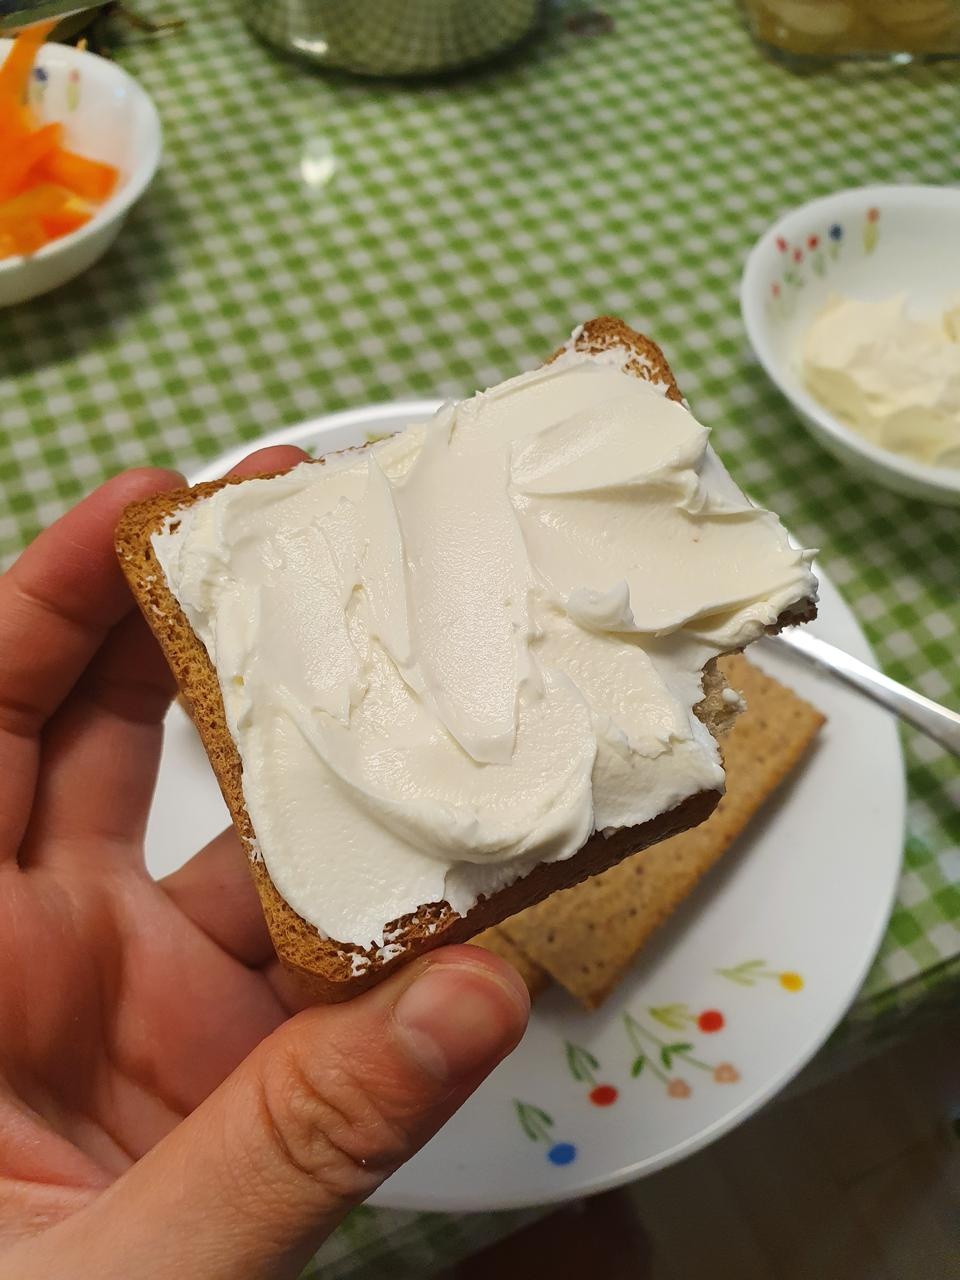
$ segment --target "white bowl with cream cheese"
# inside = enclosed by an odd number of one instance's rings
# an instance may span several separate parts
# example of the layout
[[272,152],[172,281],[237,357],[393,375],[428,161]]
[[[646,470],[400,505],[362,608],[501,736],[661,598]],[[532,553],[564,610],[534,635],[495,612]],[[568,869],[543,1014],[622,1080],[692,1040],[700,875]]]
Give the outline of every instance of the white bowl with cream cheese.
[[[935,325],[960,302],[960,188],[891,185],[856,188],[818,199],[782,216],[760,238],[747,259],[741,285],[741,309],[748,337],[759,362],[819,441],[854,472],[911,497],[960,505],[960,466],[935,464],[880,445],[867,436],[884,434],[855,425],[818,399],[804,370],[804,347],[810,333],[835,298],[876,305],[902,295],[908,315]],[[938,357],[930,352],[931,381],[916,378],[913,390],[898,379],[885,379],[909,406],[911,394],[920,400],[931,396]],[[823,378],[814,382],[825,400]],[[875,384],[867,380],[870,398],[875,397]],[[903,415],[905,404],[897,404],[896,413]]]

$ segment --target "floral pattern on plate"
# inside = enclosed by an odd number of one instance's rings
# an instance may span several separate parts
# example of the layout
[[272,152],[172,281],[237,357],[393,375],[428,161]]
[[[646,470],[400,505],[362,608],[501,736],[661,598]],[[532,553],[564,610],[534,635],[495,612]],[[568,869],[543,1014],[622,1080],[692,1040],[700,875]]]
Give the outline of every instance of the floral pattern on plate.
[[[593,1049],[568,1039],[562,1041],[566,1069],[575,1082],[586,1086],[585,1099],[596,1108],[607,1110],[623,1098],[626,1084],[641,1077],[659,1083],[666,1097],[676,1101],[690,1099],[699,1085],[731,1086],[740,1083],[744,1077],[739,1066],[720,1057],[703,1057],[699,1037],[717,1037],[727,1026],[727,1016],[717,1007],[694,1008],[686,1001],[645,1006],[639,1012],[624,1011],[620,1017],[631,1055],[622,1068],[629,1067],[627,1078],[615,1084]],[[578,1154],[576,1144],[556,1137],[554,1116],[536,1104],[513,1098],[513,1106],[520,1128],[529,1140],[543,1144],[547,1160],[558,1167],[573,1164]],[[735,965],[714,970],[716,975],[738,986],[750,988],[775,981],[783,991],[796,995],[804,989],[804,979],[796,970],[772,968],[764,959],[748,959]]]

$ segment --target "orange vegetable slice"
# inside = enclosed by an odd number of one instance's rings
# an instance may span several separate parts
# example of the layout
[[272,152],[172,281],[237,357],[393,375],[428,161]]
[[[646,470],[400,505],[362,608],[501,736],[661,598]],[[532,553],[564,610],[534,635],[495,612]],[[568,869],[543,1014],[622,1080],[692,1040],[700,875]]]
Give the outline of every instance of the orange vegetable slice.
[[38,218],[28,218],[19,222],[10,232],[14,245],[14,253],[21,255],[31,255],[41,248],[49,241]]
[[48,180],[66,187],[79,196],[99,203],[107,199],[115,188],[119,174],[113,165],[87,158],[61,147],[56,147],[44,157],[38,166],[38,173]]
[[34,187],[10,199],[0,202],[0,232],[11,232],[19,222],[34,220],[42,216],[59,211],[73,199],[72,194],[64,188],[51,184],[42,184]]
[[40,216],[39,221],[42,228],[48,239],[52,240],[66,235],[78,229],[90,221],[92,214],[88,211],[67,205],[58,211]]
[[25,100],[31,71],[38,50],[48,35],[56,25],[56,19],[34,24],[22,30],[15,38],[9,54],[0,68],[0,110],[20,107]]
[[15,147],[0,155],[0,200],[14,195],[24,187],[34,167],[60,144],[64,128],[56,122],[42,126],[28,135]]

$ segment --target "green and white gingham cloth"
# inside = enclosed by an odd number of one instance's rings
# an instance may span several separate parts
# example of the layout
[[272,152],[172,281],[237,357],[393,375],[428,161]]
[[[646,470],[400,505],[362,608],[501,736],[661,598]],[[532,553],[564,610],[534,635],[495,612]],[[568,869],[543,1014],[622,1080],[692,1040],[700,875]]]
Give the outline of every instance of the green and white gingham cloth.
[[[183,32],[129,43],[119,57],[153,94],[163,119],[167,152],[161,172],[106,259],[69,287],[0,315],[0,551],[8,557],[86,490],[121,467],[149,462],[189,468],[240,440],[347,405],[405,397],[466,393],[538,362],[583,318],[614,311],[661,341],[692,404],[741,485],[781,513],[803,543],[821,546],[823,563],[858,615],[886,672],[937,700],[960,708],[960,510],[923,505],[858,481],[816,446],[748,354],[738,312],[737,285],[745,253],[780,211],[833,189],[873,182],[951,183],[958,179],[956,72],[948,66],[893,73],[839,71],[798,78],[763,60],[750,43],[733,0],[608,0],[609,22],[571,22],[572,5],[550,10],[541,36],[506,61],[465,78],[408,86],[327,76],[272,53],[245,30],[230,0],[165,0],[152,16],[187,16]],[[879,1025],[923,993],[955,998],[960,978],[960,767],[931,743],[908,733],[909,829],[902,880],[889,932],[847,1027]],[[513,1217],[449,1220],[366,1210],[322,1254],[329,1277],[383,1271],[383,1242],[410,1256],[416,1276],[515,1223]]]

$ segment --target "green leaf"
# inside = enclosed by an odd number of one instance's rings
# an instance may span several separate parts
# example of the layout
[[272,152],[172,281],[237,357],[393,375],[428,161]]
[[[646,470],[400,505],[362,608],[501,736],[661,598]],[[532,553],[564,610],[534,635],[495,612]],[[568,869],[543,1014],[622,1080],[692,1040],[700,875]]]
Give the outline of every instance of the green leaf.
[[625,1011],[622,1016],[623,1023],[632,1045],[635,1049],[639,1050],[639,1036],[642,1031],[642,1027],[637,1021],[629,1012]]
[[686,1004],[670,1004],[665,1006],[650,1007],[649,1012],[652,1017],[663,1025],[673,1030],[681,1030],[694,1018]]
[[536,1142],[539,1138],[539,1133],[531,1124],[523,1111],[518,1111],[518,1118],[525,1134],[531,1140]]
[[553,1124],[553,1119],[548,1113],[533,1105],[514,1099],[514,1103],[519,1122],[525,1133],[534,1142],[546,1137],[549,1130]]
[[764,968],[766,961],[754,959],[742,962],[736,966],[717,969],[717,973],[729,980],[744,986],[754,986],[756,981],[755,972]]
[[631,1067],[631,1077],[638,1077],[641,1073],[646,1063],[646,1059],[645,1055],[641,1053],[635,1059]]
[[579,1068],[576,1046],[569,1042],[565,1042],[565,1053],[568,1068],[573,1076],[578,1081],[582,1079]]
[[565,1046],[567,1065],[574,1079],[581,1082],[592,1082],[591,1072],[599,1068],[599,1062],[591,1052],[584,1048],[567,1041]]
[[681,1042],[665,1045],[661,1048],[660,1057],[665,1069],[670,1070],[672,1065],[672,1061],[674,1056],[688,1052],[693,1048],[692,1044]]

